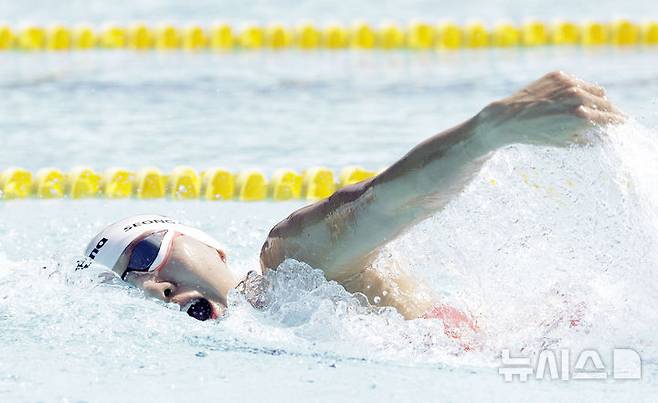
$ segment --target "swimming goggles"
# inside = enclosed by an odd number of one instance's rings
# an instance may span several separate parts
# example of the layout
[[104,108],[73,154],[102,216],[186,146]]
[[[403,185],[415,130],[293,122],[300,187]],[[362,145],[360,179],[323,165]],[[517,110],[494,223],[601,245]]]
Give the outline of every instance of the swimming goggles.
[[130,272],[152,272],[157,270],[165,262],[173,239],[177,235],[176,231],[164,230],[152,233],[144,237],[139,239],[125,250],[130,250],[130,257],[126,268],[121,277],[124,281],[126,275]]

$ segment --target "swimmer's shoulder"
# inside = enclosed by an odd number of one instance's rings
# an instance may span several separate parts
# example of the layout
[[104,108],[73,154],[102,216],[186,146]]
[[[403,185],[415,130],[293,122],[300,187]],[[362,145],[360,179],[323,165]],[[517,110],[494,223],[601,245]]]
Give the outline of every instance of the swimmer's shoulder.
[[260,258],[261,269],[264,274],[269,269],[276,268],[287,257],[291,256],[290,252],[286,246],[288,238],[299,234],[302,229],[304,221],[308,219],[312,210],[316,209],[316,203],[304,207],[295,211],[272,227],[268,234],[267,238],[261,247]]
[[[329,225],[337,225],[336,221],[339,216],[335,213],[338,207],[351,203],[363,194],[369,181],[364,181],[343,188],[326,198],[292,212],[289,216],[277,223],[270,231],[267,238],[262,247],[260,256],[261,268],[265,271],[269,268],[276,268],[284,259],[302,257],[306,255],[304,248],[309,242],[311,237],[309,229],[313,226],[325,222]],[[333,218],[329,217],[333,214]]]

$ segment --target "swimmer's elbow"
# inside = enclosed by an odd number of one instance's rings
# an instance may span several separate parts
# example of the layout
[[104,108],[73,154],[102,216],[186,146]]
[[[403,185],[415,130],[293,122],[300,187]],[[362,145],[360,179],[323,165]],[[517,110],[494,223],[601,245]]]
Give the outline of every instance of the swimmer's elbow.
[[261,271],[263,274],[272,269],[276,269],[283,260],[279,253],[280,249],[278,239],[272,235],[275,231],[276,227],[270,231],[267,239],[264,243],[261,248],[260,255],[260,259]]
[[285,219],[275,225],[270,231],[266,240],[261,248],[260,255],[260,259],[261,269],[263,273],[271,269],[275,269],[288,257],[290,257],[290,245],[289,238],[294,235],[292,234],[294,226],[292,225],[295,212]]

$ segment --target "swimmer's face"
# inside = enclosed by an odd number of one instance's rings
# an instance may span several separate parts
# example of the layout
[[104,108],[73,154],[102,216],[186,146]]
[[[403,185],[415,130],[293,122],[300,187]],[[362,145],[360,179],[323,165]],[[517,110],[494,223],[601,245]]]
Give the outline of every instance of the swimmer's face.
[[[225,251],[212,248],[192,237],[178,233],[172,242],[169,254],[158,268],[152,272],[128,272],[125,277],[126,281],[143,290],[148,295],[166,302],[175,303],[179,305],[192,316],[200,320],[214,319],[222,315],[227,305],[227,296],[230,290],[238,285],[238,281],[228,267]],[[119,272],[123,272],[131,256],[131,251],[129,247],[121,257],[114,269]]]

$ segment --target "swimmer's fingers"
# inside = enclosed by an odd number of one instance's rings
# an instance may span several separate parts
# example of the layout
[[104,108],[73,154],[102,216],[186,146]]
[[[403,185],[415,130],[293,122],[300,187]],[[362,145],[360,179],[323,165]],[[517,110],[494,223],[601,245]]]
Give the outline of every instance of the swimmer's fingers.
[[567,98],[567,104],[574,106],[584,105],[589,108],[617,114],[623,116],[623,113],[618,109],[608,100],[605,89],[598,85],[585,81],[574,76],[563,72],[554,72],[547,75],[551,80],[560,83],[562,90],[558,92],[559,96]]
[[623,116],[623,113],[615,107],[612,104],[607,98],[594,95],[580,87],[571,87],[564,90],[562,95],[565,99],[566,105],[577,106],[584,106],[588,108],[605,112],[609,112],[616,115]]
[[587,92],[595,96],[600,97],[606,98],[606,92],[604,88],[596,84],[590,83],[581,79],[572,76],[571,78],[574,84],[577,88],[581,88]]
[[536,83],[551,83],[559,88],[579,88],[595,96],[602,97],[606,97],[606,92],[604,88],[598,85],[588,82],[562,71],[554,71],[547,74]]
[[581,105],[574,109],[574,113],[578,118],[584,119],[591,123],[595,125],[602,126],[614,125],[623,123],[625,119],[624,115],[617,113],[604,111],[596,109]]

